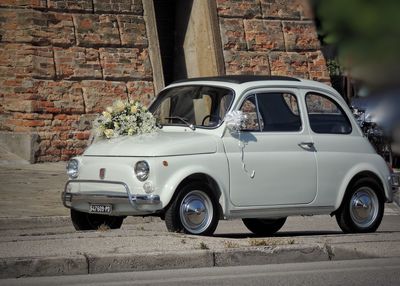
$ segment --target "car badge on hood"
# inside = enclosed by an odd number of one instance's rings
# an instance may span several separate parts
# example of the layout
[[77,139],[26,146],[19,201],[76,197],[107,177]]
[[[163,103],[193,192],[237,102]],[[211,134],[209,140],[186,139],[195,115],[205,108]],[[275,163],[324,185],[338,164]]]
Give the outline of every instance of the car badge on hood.
[[104,168],[100,168],[99,173],[99,178],[103,180],[105,177],[106,169]]

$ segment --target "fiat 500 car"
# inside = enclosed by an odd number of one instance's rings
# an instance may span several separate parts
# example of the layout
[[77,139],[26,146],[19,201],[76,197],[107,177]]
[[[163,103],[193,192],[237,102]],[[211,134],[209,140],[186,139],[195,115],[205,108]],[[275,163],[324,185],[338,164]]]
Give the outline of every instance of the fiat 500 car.
[[344,100],[333,88],[317,82],[287,77],[269,76],[226,76],[191,79],[177,82],[163,89],[149,108],[158,122],[158,130],[150,134],[120,137],[99,141],[89,146],[82,156],[72,158],[67,165],[68,179],[62,197],[64,205],[70,209],[72,222],[77,230],[95,229],[104,224],[111,228],[119,228],[126,216],[158,216],[165,220],[168,231],[202,235],[211,235],[215,230],[220,219],[240,218],[251,232],[261,235],[269,235],[278,231],[284,224],[288,216],[328,214],[335,216],[340,227],[345,233],[362,232],[374,232],[380,225],[383,215],[385,202],[391,202],[393,194],[391,173],[386,163],[374,150],[359,128]]

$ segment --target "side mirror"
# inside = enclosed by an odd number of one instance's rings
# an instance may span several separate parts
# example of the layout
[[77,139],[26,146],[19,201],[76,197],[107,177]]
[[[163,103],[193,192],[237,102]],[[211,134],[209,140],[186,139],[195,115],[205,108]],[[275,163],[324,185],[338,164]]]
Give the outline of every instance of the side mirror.
[[229,111],[225,116],[224,120],[229,131],[233,133],[238,132],[241,130],[244,123],[246,119],[246,117],[243,113],[242,111]]

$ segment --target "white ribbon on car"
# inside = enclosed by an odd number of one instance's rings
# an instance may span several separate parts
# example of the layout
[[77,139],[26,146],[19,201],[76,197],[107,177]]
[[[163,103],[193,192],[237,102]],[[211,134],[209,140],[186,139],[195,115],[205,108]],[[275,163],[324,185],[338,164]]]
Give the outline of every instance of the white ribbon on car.
[[[249,172],[246,167],[246,165],[244,159],[244,152],[245,144],[241,139],[241,130],[244,123],[247,118],[247,116],[241,111],[231,111],[226,114],[225,118],[225,122],[228,129],[231,133],[238,133],[238,145],[241,152],[241,158],[242,168],[245,173],[249,174]],[[255,170],[252,170],[250,174],[250,178],[254,178],[255,174]]]

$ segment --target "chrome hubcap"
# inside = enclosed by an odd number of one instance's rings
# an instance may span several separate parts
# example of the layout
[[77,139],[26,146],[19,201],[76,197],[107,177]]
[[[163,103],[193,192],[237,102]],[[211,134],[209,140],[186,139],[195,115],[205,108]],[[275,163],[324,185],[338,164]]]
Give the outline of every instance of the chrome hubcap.
[[355,192],[352,197],[350,203],[350,214],[353,221],[358,227],[366,228],[373,224],[378,215],[379,208],[379,204],[377,196],[373,190],[368,187],[362,187]]
[[211,223],[213,216],[213,208],[211,200],[208,195],[201,191],[194,190],[188,193],[183,199],[180,205],[180,217],[182,224],[186,230],[192,233],[197,234],[204,232],[208,228]]

